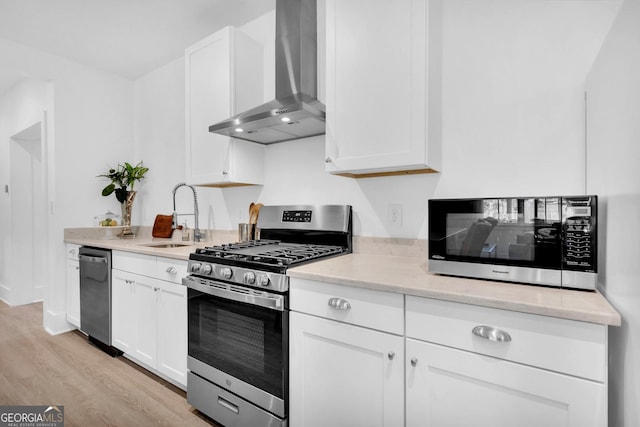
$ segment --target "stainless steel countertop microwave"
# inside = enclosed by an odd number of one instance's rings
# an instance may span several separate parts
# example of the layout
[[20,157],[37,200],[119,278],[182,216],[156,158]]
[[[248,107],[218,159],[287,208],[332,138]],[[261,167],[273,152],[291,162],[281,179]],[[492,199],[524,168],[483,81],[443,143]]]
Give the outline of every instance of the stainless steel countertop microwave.
[[567,288],[594,290],[597,282],[597,195],[580,196],[510,197],[451,199],[429,199],[429,271],[434,273]]

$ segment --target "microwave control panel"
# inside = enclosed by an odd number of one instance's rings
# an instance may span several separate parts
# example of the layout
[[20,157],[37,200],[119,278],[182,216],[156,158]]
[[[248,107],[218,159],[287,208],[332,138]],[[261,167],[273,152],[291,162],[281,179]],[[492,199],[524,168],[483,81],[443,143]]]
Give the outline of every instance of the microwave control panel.
[[589,196],[587,197],[573,197],[564,199],[563,208],[563,261],[564,267],[568,269],[589,272],[596,272],[596,256],[597,252],[596,241],[596,226],[595,222],[597,205],[596,196]]

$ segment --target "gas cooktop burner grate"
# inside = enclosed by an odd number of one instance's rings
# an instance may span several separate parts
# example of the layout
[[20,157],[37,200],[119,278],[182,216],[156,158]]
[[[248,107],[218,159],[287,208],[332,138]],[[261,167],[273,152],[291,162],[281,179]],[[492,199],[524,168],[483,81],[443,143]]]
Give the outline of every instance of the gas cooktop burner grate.
[[196,253],[207,257],[212,261],[218,259],[233,260],[249,264],[254,263],[260,263],[284,266],[323,257],[339,254],[345,252],[345,248],[340,246],[305,244],[284,243],[276,240],[254,240],[249,242],[226,244],[198,249],[197,248]]

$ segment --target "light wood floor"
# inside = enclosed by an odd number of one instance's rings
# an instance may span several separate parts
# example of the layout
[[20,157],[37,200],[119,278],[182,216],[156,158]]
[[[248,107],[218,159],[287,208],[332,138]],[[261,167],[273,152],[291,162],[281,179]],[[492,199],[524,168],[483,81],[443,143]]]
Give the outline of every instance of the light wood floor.
[[85,336],[79,332],[70,332],[54,336],[49,335],[42,327],[42,303],[11,307],[0,301],[0,405],[64,405],[65,426],[216,426],[213,422],[193,409],[187,402],[185,392],[151,374],[122,357],[112,358],[89,343]]

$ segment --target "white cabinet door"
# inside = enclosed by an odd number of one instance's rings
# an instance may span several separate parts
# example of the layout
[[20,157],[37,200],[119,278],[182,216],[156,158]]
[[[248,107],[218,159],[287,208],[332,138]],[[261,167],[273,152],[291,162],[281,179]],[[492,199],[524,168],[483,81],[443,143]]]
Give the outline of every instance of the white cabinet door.
[[406,339],[406,422],[408,427],[426,426],[475,427],[515,426],[522,427],[597,427],[606,425],[606,388],[603,384],[473,353],[410,339]]
[[187,371],[187,291],[185,286],[166,282],[161,282],[160,286],[157,313],[158,324],[157,361],[157,370],[186,387],[187,381],[186,377]]
[[[333,173],[356,175],[409,171],[420,172],[432,172],[432,168],[438,169],[437,156],[431,156],[428,147],[428,121],[429,45],[431,41],[437,47],[437,19],[431,31],[427,31],[429,16],[429,0],[370,1],[366,0],[326,0],[327,43],[326,60],[327,65],[326,100],[327,113],[326,132],[326,171]],[[433,102],[434,115],[439,107],[438,102]],[[433,147],[437,146],[439,138],[434,138]],[[435,92],[430,97],[437,97]],[[434,58],[434,69],[437,62]]]
[[304,314],[292,312],[290,316],[290,413],[291,425],[309,427],[317,426],[350,427],[402,426],[404,422],[403,379],[404,371],[403,366],[404,354],[403,337]]
[[112,345],[125,353],[130,354],[135,346],[137,322],[136,307],[133,292],[134,281],[137,276],[131,273],[113,269],[112,272]]
[[187,357],[187,289],[180,284],[180,272],[186,271],[186,261],[120,252],[114,253],[114,265],[132,271],[123,271],[116,268],[112,269],[112,341],[114,346],[122,351],[133,360],[180,386],[186,389]]
[[263,178],[264,146],[208,132],[209,125],[229,118],[234,114],[259,105],[263,103],[262,74],[262,46],[231,26],[221,30],[185,50],[186,102],[186,133],[187,183],[194,185],[227,186],[242,184],[262,184]]
[[156,367],[157,353],[156,345],[157,339],[157,319],[156,308],[160,287],[156,279],[149,278],[142,276],[137,276],[134,283],[133,294],[135,322],[135,338],[132,356],[141,362],[151,367]]
[[66,320],[78,328],[80,327],[80,304],[79,271],[79,262],[78,258],[80,245],[72,244],[66,244],[66,256],[67,260],[66,265],[66,303],[67,309]]
[[80,304],[79,261],[76,259],[67,259],[66,273],[67,283],[67,316],[66,314],[67,321],[79,328],[80,326]]

